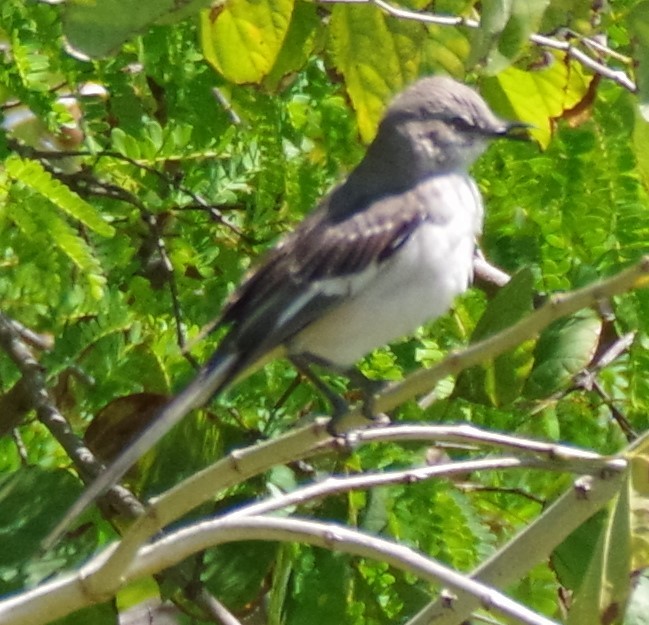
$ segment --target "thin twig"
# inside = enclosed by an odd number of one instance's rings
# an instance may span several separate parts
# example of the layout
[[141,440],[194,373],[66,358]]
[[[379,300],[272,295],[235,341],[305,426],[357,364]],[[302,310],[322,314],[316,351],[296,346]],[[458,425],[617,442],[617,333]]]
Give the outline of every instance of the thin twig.
[[[216,207],[208,202],[199,194],[177,182],[170,180],[168,176],[143,160],[139,160],[111,150],[96,151],[84,150],[66,150],[62,151],[48,150],[41,150],[25,145],[14,139],[8,139],[10,148],[23,156],[46,161],[52,161],[76,157],[83,157],[94,158],[97,162],[103,158],[109,158],[120,160],[157,177],[170,188],[175,189],[191,198],[195,203],[210,214],[216,222],[236,235],[240,239],[251,245],[255,242],[236,226],[230,223]],[[93,179],[97,186],[113,192],[102,194],[105,196],[133,203],[132,195],[120,188],[97,179]],[[52,174],[61,179],[69,186],[75,186],[70,180],[82,177],[88,179],[88,172],[75,172],[71,174],[49,170]],[[177,209],[184,209],[182,205]],[[216,156],[206,154],[205,156]],[[124,192],[119,193],[117,189]],[[95,190],[96,195],[100,194]]]
[[514,450],[519,453],[543,457],[550,461],[563,464],[563,470],[579,473],[589,473],[602,471],[609,459],[594,452],[553,442],[547,442],[485,430],[469,424],[452,425],[408,424],[395,423],[386,427],[379,427],[362,430],[349,434],[350,444],[356,445],[383,442],[428,441],[431,445],[442,442],[478,445],[501,449]]
[[[42,367],[22,340],[11,320],[0,312],[0,346],[8,355],[22,374],[26,393],[39,419],[48,429],[65,450],[86,482],[93,480],[101,471],[103,467],[93,454],[73,432],[64,416],[59,411],[48,392]],[[126,488],[118,485],[112,487],[106,494],[107,500],[116,510],[130,518],[134,518],[142,514],[143,506]]]
[[554,625],[554,622],[513,601],[498,591],[478,583],[410,548],[388,540],[335,524],[299,519],[282,519],[275,517],[255,517],[251,518],[238,518],[228,521],[221,519],[202,522],[175,532],[144,548],[139,552],[136,565],[145,571],[151,566],[159,566],[157,552],[162,551],[168,558],[181,559],[192,553],[226,541],[253,540],[296,541],[383,562],[431,582],[443,583],[454,591],[467,593],[486,609],[500,612],[523,624],[532,625]]
[[50,334],[38,333],[13,319],[9,319],[18,335],[26,344],[42,351],[48,351],[52,349],[54,345],[54,339]]
[[[615,70],[597,61],[567,41],[562,41],[539,34],[531,34],[529,40],[533,43],[543,47],[562,51],[575,60],[595,73],[611,80],[633,93],[637,92],[637,85],[621,70]],[[481,27],[479,21],[459,16],[445,16],[408,10],[396,7],[384,0],[318,0],[323,3],[363,3],[373,5],[390,15],[397,18],[417,21],[422,23],[446,26],[463,26],[474,29]],[[593,47],[590,39],[589,44]]]
[[637,92],[637,85],[621,70],[615,70],[593,59],[583,52],[568,42],[560,41],[538,34],[534,34],[530,36],[530,41],[541,46],[562,51],[572,58],[591,70],[595,73],[611,80],[633,93]]
[[559,464],[529,458],[525,459],[504,456],[506,457],[451,462],[397,471],[388,471],[381,473],[366,473],[354,476],[329,477],[321,481],[269,499],[244,506],[224,515],[223,519],[258,516],[333,495],[358,490],[364,490],[391,485],[413,483],[435,478],[447,478],[454,475],[463,474],[477,471],[498,470],[517,468],[542,468],[550,470],[564,470]]
[[203,609],[215,623],[220,623],[223,625],[242,625],[241,621],[238,619],[201,584],[198,589],[192,588],[189,597],[195,601],[197,605]]
[[470,483],[458,483],[455,485],[458,490],[469,493],[474,492],[481,492],[514,495],[527,499],[542,506],[545,506],[545,499],[535,495],[521,488],[513,487],[503,487],[487,486],[482,484]]

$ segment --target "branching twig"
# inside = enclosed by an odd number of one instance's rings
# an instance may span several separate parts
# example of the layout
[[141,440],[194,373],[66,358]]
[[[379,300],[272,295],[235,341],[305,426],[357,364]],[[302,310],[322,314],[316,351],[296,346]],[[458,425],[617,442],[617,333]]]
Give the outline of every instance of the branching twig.
[[[103,468],[94,455],[72,431],[66,419],[60,412],[49,395],[40,363],[34,358],[27,346],[22,340],[11,320],[0,312],[0,345],[9,356],[23,376],[24,390],[39,419],[48,429],[70,457],[86,482],[95,478]],[[128,517],[134,518],[142,514],[143,508],[139,501],[125,488],[118,485],[112,487],[107,494],[107,501],[118,511]]]
[[[229,222],[219,210],[208,202],[199,194],[187,187],[175,181],[170,180],[169,176],[143,161],[132,158],[118,152],[107,150],[100,151],[78,150],[65,150],[61,151],[47,150],[40,150],[11,139],[8,142],[12,150],[26,157],[47,161],[53,161],[66,159],[74,157],[84,157],[93,158],[98,161],[103,158],[109,158],[122,161],[157,177],[161,180],[170,188],[174,188],[191,198],[196,205],[207,211],[220,225],[229,230],[247,243],[254,243],[251,239],[237,227]],[[96,194],[123,200],[133,204],[133,196],[125,190],[93,178],[97,188],[112,189],[111,193]],[[66,184],[73,186],[72,182],[76,179],[82,178],[87,182],[87,172],[75,172],[70,174],[54,171],[49,171],[58,178],[65,179]],[[123,193],[115,192],[119,188]]]
[[[483,607],[496,610],[528,625],[555,625],[551,621],[516,603],[501,593],[436,562],[409,548],[387,540],[334,524],[295,519],[287,519],[272,517],[255,517],[205,521],[179,530],[140,550],[121,578],[114,582],[118,586],[155,573],[205,549],[229,542],[253,540],[301,542],[331,550],[341,551],[354,555],[378,560],[431,582],[440,582],[452,589],[457,594],[467,594]],[[39,625],[97,601],[100,597],[88,592],[91,581],[105,559],[105,554],[100,554],[76,574],[59,579],[28,592],[0,603],[0,624],[23,625]]]
[[[95,578],[103,588],[112,580],[119,579],[123,571],[127,569],[142,544],[163,527],[185,514],[223,489],[230,487],[273,466],[302,458],[311,453],[316,446],[332,440],[325,431],[326,419],[307,427],[295,430],[279,438],[233,453],[190,477],[153,501],[146,514],[131,527],[115,551]],[[599,300],[645,285],[649,271],[649,258],[645,258],[636,265],[610,278],[575,291],[550,298],[546,304],[511,327],[450,356],[432,368],[415,372],[404,381],[388,388],[374,398],[376,411],[385,412],[416,396],[426,392],[441,379],[492,358],[535,336],[554,320],[594,304]],[[368,421],[363,418],[362,407],[357,407],[337,421],[337,429],[341,432],[348,431]]]
[[[611,80],[633,93],[637,90],[636,84],[623,71],[613,69],[601,63],[567,41],[563,41],[539,34],[532,34],[529,38],[531,42],[542,47],[558,50],[563,52],[595,73]],[[363,3],[375,5],[387,14],[400,19],[407,19],[429,24],[435,24],[445,26],[462,26],[474,29],[480,27],[480,21],[459,16],[445,16],[409,10],[394,6],[384,0],[318,0],[324,3]],[[585,43],[590,47],[594,47],[591,38]]]
[[[563,495],[532,523],[472,573],[471,577],[498,588],[505,588],[519,579],[533,566],[541,561],[573,531],[599,510],[614,496],[619,492],[625,478],[625,460],[618,461],[620,471],[603,475],[579,478],[570,490]],[[445,600],[438,600],[426,607],[405,625],[456,625],[464,621],[479,605],[475,598],[464,592],[456,593],[450,611]]]
[[379,473],[368,473],[355,476],[330,477],[311,485],[302,487],[288,493],[263,501],[244,506],[224,515],[224,519],[263,515],[292,506],[299,505],[336,494],[359,490],[363,490],[402,483],[406,484],[439,477],[448,477],[469,472],[501,469],[524,468],[544,468],[550,470],[564,470],[555,463],[541,461],[537,459],[522,459],[514,457],[501,457],[464,461],[449,462],[436,465]]
[[362,443],[418,441],[426,441],[432,444],[441,442],[465,444],[469,443],[516,451],[522,454],[545,458],[547,462],[555,463],[557,469],[583,474],[602,471],[609,459],[593,452],[552,442],[551,443],[485,430],[468,424],[452,425],[408,424],[393,424],[388,427],[367,429],[351,433],[352,443]]
[[514,487],[494,486],[487,486],[482,484],[468,483],[459,483],[455,485],[460,491],[468,493],[477,492],[491,492],[501,494],[513,495],[527,499],[541,506],[545,505],[545,499],[535,495],[521,488]]
[[561,41],[538,34],[534,34],[530,36],[530,41],[541,46],[565,52],[568,56],[572,58],[595,73],[611,80],[633,93],[637,90],[636,84],[623,71],[610,68],[590,57],[585,53],[566,41]]

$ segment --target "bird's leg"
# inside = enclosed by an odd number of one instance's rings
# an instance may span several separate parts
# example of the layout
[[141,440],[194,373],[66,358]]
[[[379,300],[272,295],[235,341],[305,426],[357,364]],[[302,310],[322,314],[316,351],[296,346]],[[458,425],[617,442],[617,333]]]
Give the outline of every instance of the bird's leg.
[[350,379],[352,383],[360,389],[363,395],[363,399],[362,414],[369,420],[374,420],[377,415],[374,404],[376,395],[386,388],[389,382],[382,380],[373,380],[364,375],[359,369],[353,367],[344,371],[344,374]]
[[[289,359],[294,366],[325,398],[331,406],[333,411],[332,418],[330,423],[332,424],[348,412],[349,408],[347,403],[340,395],[336,393],[310,369],[314,361],[310,356],[300,355],[292,355]],[[335,435],[335,432],[331,432]]]
[[336,393],[311,370],[311,365],[315,364],[336,373],[347,377],[353,385],[360,389],[363,395],[362,414],[369,420],[373,420],[377,417],[374,408],[374,396],[386,387],[386,382],[367,378],[361,371],[354,367],[348,368],[339,367],[329,362],[311,354],[301,354],[289,357],[292,363],[300,373],[306,377],[331,405],[334,411],[332,418],[332,424],[349,410],[348,404],[341,396]]

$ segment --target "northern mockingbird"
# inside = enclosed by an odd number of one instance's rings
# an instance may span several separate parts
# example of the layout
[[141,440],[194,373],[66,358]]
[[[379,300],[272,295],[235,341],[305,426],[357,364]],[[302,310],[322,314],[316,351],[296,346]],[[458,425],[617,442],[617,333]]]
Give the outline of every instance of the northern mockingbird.
[[[310,376],[309,365],[316,364],[344,372],[371,350],[414,331],[417,327],[447,311],[455,296],[464,291],[471,281],[476,236],[482,231],[483,205],[478,189],[467,170],[493,138],[509,136],[523,124],[506,122],[496,117],[476,91],[447,77],[423,78],[397,96],[388,108],[364,159],[344,182],[330,192],[311,215],[267,253],[261,264],[246,277],[225,307],[218,325],[230,328],[219,347],[191,384],[163,408],[152,425],[110,465],[82,496],[66,519],[71,517],[122,476],[131,465],[191,409],[203,405],[224,388],[274,357],[285,356]],[[335,406],[341,408],[334,395],[316,381]]]

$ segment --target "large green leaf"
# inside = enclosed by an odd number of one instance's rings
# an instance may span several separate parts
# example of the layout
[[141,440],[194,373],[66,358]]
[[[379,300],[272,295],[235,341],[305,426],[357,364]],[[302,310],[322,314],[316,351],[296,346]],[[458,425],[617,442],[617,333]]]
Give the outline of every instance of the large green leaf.
[[69,50],[81,58],[99,58],[116,52],[123,43],[135,35],[140,34],[155,22],[164,18],[171,20],[181,19],[190,13],[210,4],[210,0],[125,0],[67,0],[64,6],[64,28]]
[[[532,365],[532,342],[526,342],[518,347],[498,357],[490,364],[474,367],[462,373],[458,378],[454,395],[495,405],[506,405],[516,398]],[[487,307],[476,327],[471,338],[471,342],[477,342],[506,328],[515,323],[532,309],[533,290],[533,274],[529,268],[524,268],[512,277],[508,284],[500,290]]]
[[550,0],[513,0],[512,10],[506,25],[498,39],[496,48],[490,54],[486,68],[486,72],[493,75],[501,71],[513,63],[525,52],[530,36],[538,30]]
[[484,72],[489,75],[494,75],[502,71],[509,66],[525,51],[530,35],[538,31],[546,9],[551,0],[489,0],[482,3],[482,11],[479,29],[473,33],[472,42],[472,47],[469,65],[480,64],[484,66]]
[[204,11],[201,15],[201,40],[205,57],[226,79],[236,83],[257,83],[269,73],[275,64],[289,29],[293,10],[294,0],[229,0],[224,7]]
[[608,518],[601,531],[588,569],[581,585],[574,595],[573,602],[568,617],[567,625],[583,625],[589,623],[616,623],[623,613],[628,594],[631,569],[631,536],[629,518],[629,493],[627,488],[622,488],[619,495],[614,499]]
[[318,37],[323,31],[322,24],[314,4],[301,0],[296,0],[288,31],[273,66],[266,79],[266,84],[274,88],[281,82],[284,77],[295,72],[303,67],[312,53],[317,42]]
[[545,398],[568,385],[591,361],[598,345],[602,323],[598,314],[589,308],[571,317],[558,320],[549,326],[541,335],[534,351],[534,367],[524,389],[525,396],[531,399]]
[[632,536],[631,566],[634,571],[649,569],[649,436],[645,435],[635,443],[632,451],[629,455],[630,463],[630,524]]
[[553,63],[540,71],[525,71],[511,66],[494,77],[482,82],[482,92],[502,113],[526,122],[532,126],[531,133],[543,146],[547,146],[552,136],[554,120],[560,117],[567,110],[572,108],[585,97],[592,77],[588,76],[580,65],[573,62],[566,62],[560,56]]
[[422,47],[427,38],[426,29],[423,24],[405,20],[397,20],[387,16],[371,6],[353,6],[341,4],[334,6],[329,27],[329,47],[337,70],[344,76],[346,87],[357,114],[359,129],[363,139],[368,142],[374,135],[387,100],[406,84],[414,80],[418,75]]

